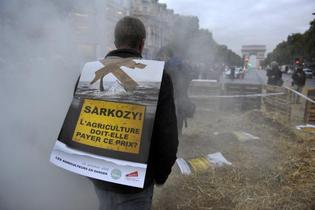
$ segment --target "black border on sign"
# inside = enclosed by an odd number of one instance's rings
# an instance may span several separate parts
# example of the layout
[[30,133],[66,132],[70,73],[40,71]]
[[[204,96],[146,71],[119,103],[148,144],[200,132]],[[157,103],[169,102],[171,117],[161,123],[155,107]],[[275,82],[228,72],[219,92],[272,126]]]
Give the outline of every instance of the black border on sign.
[[[121,102],[106,100],[99,100],[88,98],[80,98],[74,97],[67,114],[58,138],[58,140],[64,143],[68,146],[75,149],[93,154],[102,156],[112,158],[134,162],[143,163],[147,163],[149,153],[154,122],[156,113],[151,114],[147,113],[147,108],[145,105],[134,103],[125,102]],[[84,101],[86,99],[91,100],[108,102],[122,104],[128,104],[141,106],[145,106],[144,114],[144,118],[142,126],[142,130],[140,144],[139,153],[137,154],[117,151],[95,147],[79,143],[72,140],[73,134],[77,125]]]

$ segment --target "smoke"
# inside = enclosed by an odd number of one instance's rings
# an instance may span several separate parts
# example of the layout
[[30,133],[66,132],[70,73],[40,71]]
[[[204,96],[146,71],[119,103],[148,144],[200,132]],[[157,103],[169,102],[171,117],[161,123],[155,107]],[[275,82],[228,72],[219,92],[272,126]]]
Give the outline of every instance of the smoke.
[[76,47],[76,36],[70,17],[63,11],[71,9],[74,5],[69,1],[50,1],[30,0],[26,1],[12,0],[5,0],[0,2],[0,48],[0,97],[1,119],[0,123],[1,135],[0,158],[1,173],[0,178],[0,210],[13,210],[62,209],[66,210],[77,209],[95,209],[97,205],[97,200],[91,184],[86,178],[65,171],[56,167],[49,163],[49,155],[60,129],[72,97],[74,86],[77,78],[80,73],[80,66],[81,60]]
[[[0,163],[1,168],[0,181],[0,210],[39,210],[43,209],[47,210],[96,209],[98,202],[91,183],[84,177],[66,171],[56,167],[49,162],[49,156],[59,132],[72,98],[74,86],[81,71],[82,57],[78,52],[77,37],[69,11],[85,6],[71,0],[1,0],[0,5],[0,94],[1,98],[0,103],[1,116],[0,125],[1,132]],[[227,57],[227,51],[221,51],[219,45],[214,41],[211,32],[204,30],[199,30],[198,18],[184,18],[180,25],[176,23],[176,34],[171,39],[171,46],[179,56],[192,65],[197,73],[210,70],[214,64],[225,62],[222,58]],[[183,89],[180,85],[177,89]],[[90,36],[96,35],[91,32]]]

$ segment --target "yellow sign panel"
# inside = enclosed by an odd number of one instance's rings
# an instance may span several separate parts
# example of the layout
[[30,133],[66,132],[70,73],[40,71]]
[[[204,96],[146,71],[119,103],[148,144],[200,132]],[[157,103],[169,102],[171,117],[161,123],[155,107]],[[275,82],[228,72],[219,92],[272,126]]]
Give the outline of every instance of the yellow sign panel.
[[72,140],[76,142],[94,147],[117,151],[138,154],[139,152],[141,138],[144,119],[145,106],[131,104],[111,102],[85,99],[81,111],[73,136]]
[[210,166],[211,166],[209,162],[206,158],[202,157],[201,158],[197,158],[189,160],[188,161],[195,172],[203,172],[210,168]]

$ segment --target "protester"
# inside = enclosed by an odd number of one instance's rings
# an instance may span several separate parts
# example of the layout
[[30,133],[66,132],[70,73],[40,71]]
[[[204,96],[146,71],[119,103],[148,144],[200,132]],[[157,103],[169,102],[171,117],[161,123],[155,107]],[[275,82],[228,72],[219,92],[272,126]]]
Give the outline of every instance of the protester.
[[191,65],[190,65],[181,58],[174,53],[171,49],[167,47],[162,47],[157,55],[157,59],[166,61],[165,67],[165,71],[170,75],[173,82],[174,88],[175,103],[177,120],[178,128],[178,133],[182,135],[182,130],[184,126],[187,127],[187,118],[192,118],[195,112],[195,105],[190,99],[188,95],[188,89],[191,82],[193,78],[198,77],[197,76]]
[[[298,67],[294,73],[293,72],[292,79],[293,79],[292,84],[295,90],[301,93],[303,89],[304,85],[305,87],[306,77],[305,73],[302,68],[303,67]],[[294,94],[294,103],[300,103],[300,97],[298,95]]]
[[272,63],[271,61],[271,68],[268,68],[267,71],[267,75],[268,79],[267,84],[272,85],[278,86],[282,86],[283,82],[282,77],[282,73],[277,62],[273,61]]
[[[164,184],[167,179],[172,167],[175,162],[178,144],[178,138],[177,125],[173,95],[173,89],[172,82],[169,75],[164,72],[161,85],[159,99],[156,112],[156,116],[152,136],[149,156],[144,187],[143,189],[131,187],[94,179],[92,179],[98,197],[100,202],[100,210],[146,210],[151,208],[154,184],[159,185]],[[143,51],[146,34],[144,25],[139,19],[127,16],[119,20],[115,28],[115,45],[117,49],[108,53],[106,57],[118,57],[125,58],[129,57],[140,58]]]

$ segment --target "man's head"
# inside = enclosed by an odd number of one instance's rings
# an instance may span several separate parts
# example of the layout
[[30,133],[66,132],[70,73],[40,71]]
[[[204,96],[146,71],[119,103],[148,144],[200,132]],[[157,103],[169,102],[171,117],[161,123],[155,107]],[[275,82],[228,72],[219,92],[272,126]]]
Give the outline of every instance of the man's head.
[[275,61],[272,61],[271,64],[271,69],[275,69],[279,68],[279,64]]
[[139,19],[133,17],[127,16],[118,21],[115,28],[115,45],[118,49],[127,48],[135,49],[136,50],[140,53],[142,53],[144,46],[144,42],[146,37],[146,33],[144,25]]

